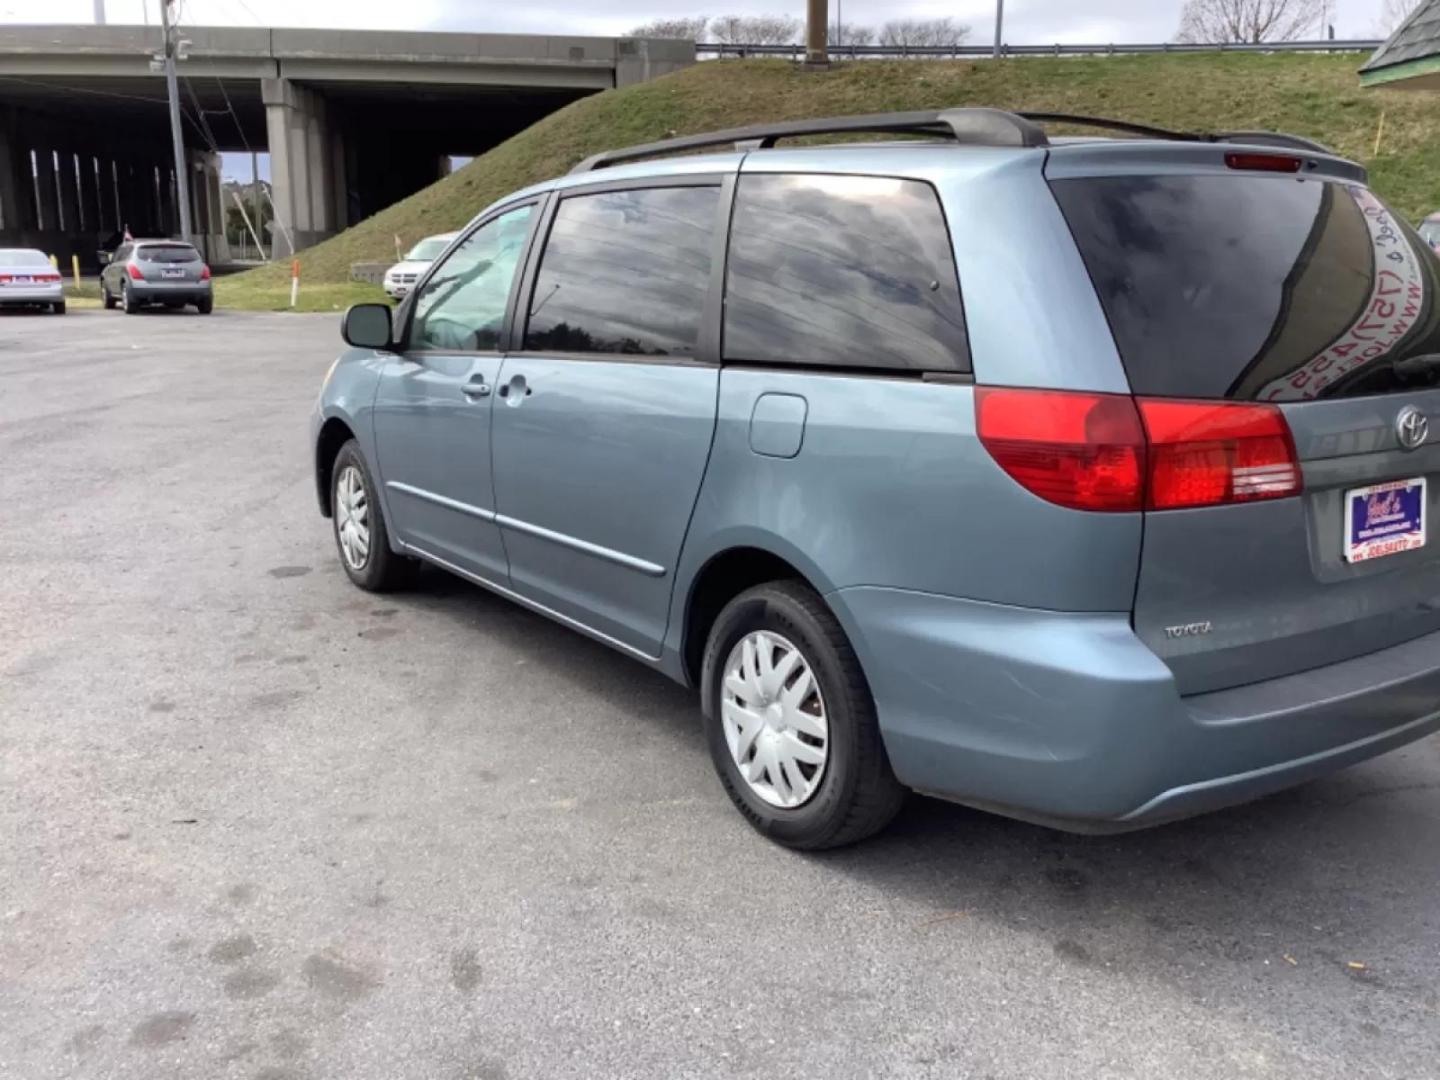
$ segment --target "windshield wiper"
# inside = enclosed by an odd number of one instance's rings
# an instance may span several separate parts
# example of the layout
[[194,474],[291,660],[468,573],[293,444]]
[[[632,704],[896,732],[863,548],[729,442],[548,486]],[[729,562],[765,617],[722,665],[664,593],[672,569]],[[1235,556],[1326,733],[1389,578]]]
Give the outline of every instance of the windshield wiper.
[[1440,372],[1440,352],[1413,356],[1396,362],[1393,366],[1394,374],[1404,383],[1435,381]]

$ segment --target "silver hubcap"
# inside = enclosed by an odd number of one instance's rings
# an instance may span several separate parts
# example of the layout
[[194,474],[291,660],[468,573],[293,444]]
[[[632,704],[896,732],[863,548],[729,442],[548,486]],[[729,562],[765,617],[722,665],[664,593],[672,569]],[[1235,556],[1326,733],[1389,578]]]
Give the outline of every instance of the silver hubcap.
[[725,663],[721,702],[721,722],[728,747],[742,778],[756,795],[773,806],[790,809],[800,807],[812,797],[822,780],[828,756],[828,727],[823,699],[807,661],[792,643],[771,631],[753,631],[736,644]]
[[347,465],[341,471],[336,481],[335,498],[336,531],[343,558],[351,569],[357,571],[363,570],[368,560],[370,545],[370,532],[368,520],[368,505],[363,479],[355,466]]

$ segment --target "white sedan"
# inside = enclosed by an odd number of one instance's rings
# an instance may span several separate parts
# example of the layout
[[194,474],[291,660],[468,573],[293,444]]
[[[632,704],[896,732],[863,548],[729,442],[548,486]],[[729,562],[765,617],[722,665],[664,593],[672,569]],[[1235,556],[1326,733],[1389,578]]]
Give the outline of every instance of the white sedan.
[[416,244],[402,261],[391,267],[384,276],[383,286],[386,293],[394,299],[402,299],[412,290],[419,279],[458,234],[454,232],[427,237]]
[[0,307],[22,306],[47,308],[57,314],[64,314],[66,309],[62,275],[53,267],[45,253],[35,249],[12,249],[0,248]]

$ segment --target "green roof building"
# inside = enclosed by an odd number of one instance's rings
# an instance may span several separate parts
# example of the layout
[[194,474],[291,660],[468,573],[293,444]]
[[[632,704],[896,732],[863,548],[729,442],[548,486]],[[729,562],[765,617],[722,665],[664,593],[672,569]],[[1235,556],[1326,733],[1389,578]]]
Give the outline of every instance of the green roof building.
[[1361,69],[1361,82],[1364,87],[1382,86],[1395,89],[1440,89],[1440,0],[1424,0],[1410,17]]

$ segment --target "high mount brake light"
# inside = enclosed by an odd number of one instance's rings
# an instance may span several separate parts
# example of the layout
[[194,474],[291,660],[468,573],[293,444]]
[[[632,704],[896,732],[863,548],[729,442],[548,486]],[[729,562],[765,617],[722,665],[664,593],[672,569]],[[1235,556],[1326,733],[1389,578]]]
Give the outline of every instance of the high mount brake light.
[[1224,155],[1227,167],[1233,170],[1271,172],[1293,174],[1301,171],[1303,163],[1300,158],[1289,155],[1249,152],[1229,152]]

